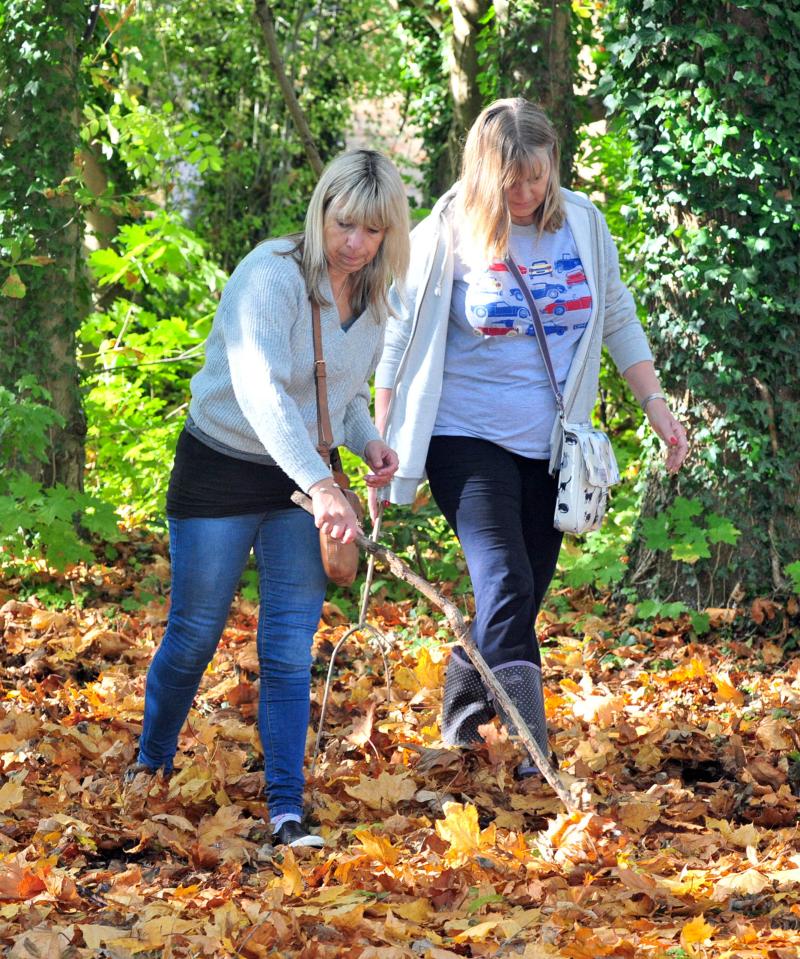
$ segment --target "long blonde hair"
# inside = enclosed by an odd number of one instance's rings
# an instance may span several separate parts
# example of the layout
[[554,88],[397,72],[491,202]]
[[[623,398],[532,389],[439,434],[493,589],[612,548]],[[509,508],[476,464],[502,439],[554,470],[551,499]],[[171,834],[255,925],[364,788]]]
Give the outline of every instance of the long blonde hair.
[[459,252],[472,265],[484,264],[507,255],[511,220],[505,197],[505,190],[540,164],[540,158],[545,154],[550,165],[545,200],[534,213],[534,223],[540,232],[553,232],[563,224],[565,215],[559,180],[560,149],[555,128],[541,108],[521,97],[496,100],[484,109],[473,124],[468,134],[463,154],[460,189],[455,203],[459,229]]
[[373,150],[359,149],[340,154],[326,166],[313,192],[306,215],[304,231],[293,250],[303,273],[310,299],[323,306],[331,305],[321,290],[328,277],[324,241],[324,222],[329,209],[344,221],[386,230],[376,257],[351,278],[351,307],[360,312],[371,307],[377,321],[392,312],[388,302],[388,292],[392,282],[402,285],[408,268],[410,255],[408,203],[402,181],[396,167],[387,157]]

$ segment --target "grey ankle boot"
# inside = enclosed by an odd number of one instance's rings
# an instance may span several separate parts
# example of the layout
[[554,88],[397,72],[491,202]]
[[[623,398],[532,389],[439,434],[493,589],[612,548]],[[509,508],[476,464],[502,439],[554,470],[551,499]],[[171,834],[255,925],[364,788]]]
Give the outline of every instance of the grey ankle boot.
[[442,739],[447,745],[467,747],[483,742],[477,727],[492,720],[495,714],[495,710],[487,694],[477,670],[468,660],[463,652],[458,648],[454,648],[447,666],[444,686],[441,728]]
[[[500,685],[507,694],[545,756],[549,758],[549,746],[545,713],[542,677],[540,667],[535,664],[524,661],[516,661],[493,668],[493,672]],[[525,750],[525,758],[515,771],[517,776],[522,777],[535,775],[540,772]],[[502,709],[498,707],[498,713],[508,729],[509,735],[517,735],[516,727],[510,722]]]

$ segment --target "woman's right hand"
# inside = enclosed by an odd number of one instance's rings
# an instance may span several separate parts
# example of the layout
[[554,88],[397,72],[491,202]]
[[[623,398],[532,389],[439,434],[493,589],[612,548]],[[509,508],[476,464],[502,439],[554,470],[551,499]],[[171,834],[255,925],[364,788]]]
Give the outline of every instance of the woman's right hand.
[[325,478],[308,489],[311,497],[316,527],[334,539],[346,544],[352,542],[358,533],[362,532],[355,513],[342,492],[332,479]]

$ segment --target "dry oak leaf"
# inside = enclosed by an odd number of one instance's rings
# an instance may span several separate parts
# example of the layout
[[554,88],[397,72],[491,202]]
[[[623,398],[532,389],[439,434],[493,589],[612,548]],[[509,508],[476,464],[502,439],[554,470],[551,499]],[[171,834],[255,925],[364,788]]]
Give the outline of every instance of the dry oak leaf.
[[437,820],[435,826],[437,834],[450,845],[445,858],[462,860],[494,846],[496,839],[496,828],[493,822],[484,831],[479,828],[477,808],[471,804],[464,805],[454,802],[447,802],[443,804],[444,820]]
[[765,759],[757,757],[748,761],[746,768],[747,773],[758,783],[772,787],[772,789],[777,790],[786,782],[787,778],[786,774],[772,763]]
[[682,945],[692,945],[704,942],[712,937],[715,931],[715,927],[705,921],[703,914],[701,914],[685,924],[681,932],[680,940]]
[[411,776],[407,773],[393,775],[383,770],[377,778],[373,778],[360,774],[358,786],[345,786],[345,792],[352,797],[361,801],[371,809],[387,809],[412,798],[416,791],[416,786]]

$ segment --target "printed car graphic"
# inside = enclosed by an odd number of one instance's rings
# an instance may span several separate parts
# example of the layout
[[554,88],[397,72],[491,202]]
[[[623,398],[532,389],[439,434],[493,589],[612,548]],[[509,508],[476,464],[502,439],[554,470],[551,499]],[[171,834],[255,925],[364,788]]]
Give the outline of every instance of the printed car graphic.
[[591,296],[583,296],[570,301],[557,300],[544,306],[541,310],[545,313],[553,315],[563,315],[565,312],[591,308],[592,301]]
[[[508,267],[505,262],[499,261],[491,264],[488,268],[489,271],[494,272],[509,272]],[[527,267],[517,264],[520,274],[525,275],[528,271]]]
[[[526,319],[530,316],[530,312],[527,307],[514,305],[501,301],[476,305],[471,307],[472,311],[478,318],[482,319],[486,317],[498,318],[507,317],[518,317],[521,319]],[[512,321],[508,326],[514,325]]]
[[[546,335],[554,335],[562,336],[567,332],[568,328],[566,325],[550,323],[543,326]],[[534,324],[529,324],[525,332],[529,336],[536,336]]]
[[573,325],[573,330],[580,330],[584,329],[588,327],[588,321],[579,323]]
[[515,287],[508,291],[511,296],[520,301],[524,301],[524,295],[520,289]]
[[582,267],[582,264],[580,258],[576,256],[570,256],[566,254],[562,254],[562,256],[554,263],[555,271],[565,273],[571,270]]
[[497,336],[512,335],[516,335],[518,331],[513,327],[513,323],[509,324],[507,322],[505,327],[493,326],[495,327],[475,327],[473,328],[476,335]]
[[567,327],[563,325],[559,324],[545,324],[543,328],[544,328],[546,334],[550,335],[555,334],[561,336],[567,331]]
[[[543,275],[552,273],[553,267],[547,260],[539,260],[533,262],[528,269],[528,272],[532,275]],[[525,271],[521,268],[520,272],[524,273]]]
[[565,278],[567,285],[570,286],[580,283],[586,282],[586,276],[583,270],[580,269],[576,271],[567,274]]
[[566,287],[560,284],[556,284],[540,282],[530,284],[530,288],[534,298],[538,299],[546,296],[555,299],[562,293],[568,292]]

